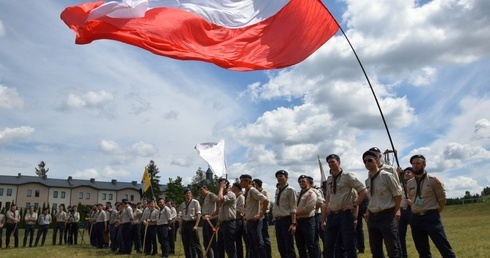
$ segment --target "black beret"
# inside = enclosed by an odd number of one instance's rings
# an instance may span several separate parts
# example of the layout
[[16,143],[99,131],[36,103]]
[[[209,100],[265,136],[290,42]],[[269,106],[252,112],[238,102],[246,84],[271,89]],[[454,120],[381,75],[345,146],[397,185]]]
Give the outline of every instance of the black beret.
[[333,159],[331,158],[338,160],[336,161],[340,161],[340,157],[336,154],[330,154],[330,156],[329,154],[326,158],[327,163],[329,159]]
[[252,180],[255,182],[258,187],[262,187],[263,182],[261,181],[263,180],[257,179]]
[[368,150],[371,151],[381,153],[380,149],[376,147],[373,147]]
[[378,154],[376,152],[369,150],[365,152],[364,153],[362,156],[363,160],[365,156],[372,156],[376,158],[378,157]]
[[404,171],[408,170],[412,172],[414,172],[414,171],[412,167],[408,167],[404,169]]
[[183,193],[185,195],[187,192],[192,191],[188,188],[186,188]]
[[285,176],[286,177],[288,177],[288,172],[284,170],[278,170],[275,174],[276,179],[277,177],[277,176],[281,174]]
[[240,184],[239,183],[235,183],[231,186],[238,188],[236,189],[242,190],[242,188]]

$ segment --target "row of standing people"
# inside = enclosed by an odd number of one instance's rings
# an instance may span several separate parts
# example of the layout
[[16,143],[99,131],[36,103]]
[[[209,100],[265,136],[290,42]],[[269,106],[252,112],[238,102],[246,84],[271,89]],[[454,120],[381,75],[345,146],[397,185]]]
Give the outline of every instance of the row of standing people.
[[[41,239],[41,246],[44,245],[50,225],[54,222],[52,244],[55,245],[57,241],[57,237],[59,232],[59,245],[63,244],[63,239],[65,244],[77,244],[78,240],[78,223],[80,219],[80,216],[77,210],[77,206],[69,207],[67,212],[64,211],[64,206],[60,205],[57,213],[52,216],[49,212],[49,208],[44,208],[42,214],[38,215],[34,206],[30,206],[24,217],[25,225],[23,243],[22,247],[37,247]],[[6,234],[5,247],[10,249],[10,243],[12,234],[14,238],[14,247],[19,248],[19,230],[18,226],[21,221],[21,216],[19,210],[17,210],[17,205],[12,204],[6,214],[0,214],[0,248],[2,248],[2,242],[3,228],[6,227]],[[37,224],[37,234],[34,242],[35,225]]]
[[[443,257],[456,257],[447,239],[439,214],[445,206],[445,191],[439,180],[425,171],[425,156],[415,155],[409,160],[412,166],[406,169],[404,175],[409,179],[412,171],[415,176],[407,182],[398,180],[399,174],[392,166],[381,163],[381,153],[377,147],[364,152],[362,158],[369,175],[364,184],[351,173],[342,170],[340,156],[333,154],[327,156],[326,160],[331,172],[324,186],[326,191],[325,198],[314,186],[312,177],[303,175],[298,178],[298,183],[301,190],[297,192],[288,182],[288,172],[283,169],[276,172],[277,186],[274,204],[271,208],[275,223],[277,245],[281,257],[296,257],[295,245],[300,257],[356,257],[360,245],[357,241],[356,229],[358,225],[359,209],[365,198],[370,198],[364,218],[367,223],[371,253],[373,257],[384,257],[383,242],[389,257],[408,257],[404,236],[407,223],[412,226],[412,235],[419,257],[431,257],[428,239],[430,236]],[[233,185],[230,192],[228,180],[221,180],[218,194],[211,193],[204,186],[199,188],[203,201],[202,210],[197,200],[193,199],[190,189],[185,191],[186,200],[181,206],[183,213],[181,219],[183,233],[182,238],[187,258],[203,257],[203,250],[199,243],[197,227],[202,216],[206,222],[203,222],[204,253],[209,257],[221,258],[226,251],[229,258],[237,258],[237,250],[241,247],[235,241],[240,238],[236,233],[238,223],[243,223],[250,257],[271,257],[263,225],[265,216],[269,208],[269,197],[262,191],[253,186],[254,179],[247,174],[240,176],[240,185]],[[239,187],[244,188],[244,213],[237,212],[239,202],[233,190]],[[399,223],[401,212],[406,213],[410,206],[412,217],[402,227]],[[219,223],[217,244],[212,241],[213,229]],[[324,233],[323,245],[324,250],[320,252],[319,233],[322,229]],[[321,206],[321,216],[317,211]],[[401,206],[402,198],[405,204]]]

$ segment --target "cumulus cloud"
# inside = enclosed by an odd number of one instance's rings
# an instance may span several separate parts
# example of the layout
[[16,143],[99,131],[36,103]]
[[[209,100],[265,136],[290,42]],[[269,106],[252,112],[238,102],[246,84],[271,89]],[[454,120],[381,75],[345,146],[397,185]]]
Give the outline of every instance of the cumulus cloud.
[[2,167],[6,167],[23,168],[29,168],[31,165],[31,163],[21,160],[10,157],[4,157],[0,159],[0,166]]
[[57,149],[53,146],[49,145],[39,145],[35,146],[35,149],[41,152],[49,152],[51,153],[55,151]]
[[[15,88],[11,88],[1,85],[0,86],[0,109],[13,109],[20,108],[22,107],[24,103],[22,97],[20,96]],[[1,35],[1,21],[0,23],[0,37]]]
[[143,142],[139,142],[132,145],[131,148],[132,153],[142,157],[148,157],[153,155],[157,153],[158,151],[156,147],[154,145],[145,143]]
[[179,112],[175,110],[172,110],[168,112],[163,115],[163,118],[167,120],[176,120],[179,116]]
[[490,138],[490,120],[488,119],[481,119],[477,121],[476,121],[474,126],[474,130],[475,138],[478,139],[486,138]]
[[102,139],[99,145],[99,146],[101,150],[105,153],[110,154],[118,154],[122,152],[121,148],[119,146],[116,142],[109,140]]
[[35,129],[29,126],[20,126],[22,127],[12,128],[6,128],[0,131],[0,147],[3,147],[13,142],[27,139],[28,138],[35,132]]
[[122,177],[122,178],[130,176],[129,172],[123,169],[115,169],[109,166],[106,166],[102,168],[90,168],[82,170],[77,171],[73,174],[73,178],[78,179],[89,179],[93,178],[97,180],[98,181],[108,181],[112,179],[116,179]]
[[192,161],[190,159],[186,158],[175,158],[170,162],[172,166],[173,165],[174,165],[182,167],[189,167],[192,163]]
[[445,179],[443,182],[445,188],[448,193],[449,197],[463,197],[465,192],[465,191],[469,191],[473,194],[481,192],[483,188],[480,186],[476,180],[470,177],[464,176],[457,176],[457,177]]
[[4,37],[6,34],[6,32],[2,21],[0,19],[0,37]]
[[59,106],[60,109],[65,110],[76,109],[87,108],[91,108],[100,109],[107,105],[107,103],[113,101],[113,96],[111,93],[101,90],[97,92],[93,91],[86,92],[88,93],[78,95],[73,93],[69,93]]

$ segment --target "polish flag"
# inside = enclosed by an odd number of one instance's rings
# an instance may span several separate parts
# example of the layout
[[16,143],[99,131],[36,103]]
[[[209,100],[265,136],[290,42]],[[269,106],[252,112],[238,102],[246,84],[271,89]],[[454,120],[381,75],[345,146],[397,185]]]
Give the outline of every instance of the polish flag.
[[143,48],[155,54],[183,60],[199,60],[212,63],[224,68],[241,71],[272,69],[287,67],[301,62],[314,52],[336,33],[339,28],[334,18],[320,0],[160,0],[156,1],[140,0],[124,0],[120,2],[90,2],[66,8],[61,14],[61,18],[76,34],[76,44],[87,44],[99,39],[112,39]]

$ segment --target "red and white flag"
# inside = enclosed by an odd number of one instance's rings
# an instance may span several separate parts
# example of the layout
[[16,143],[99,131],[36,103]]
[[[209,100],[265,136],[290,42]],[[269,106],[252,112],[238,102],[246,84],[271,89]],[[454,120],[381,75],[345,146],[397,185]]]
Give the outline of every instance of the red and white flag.
[[226,162],[225,158],[224,147],[224,141],[223,139],[218,142],[211,142],[196,144],[195,148],[200,156],[208,163],[211,169],[218,177],[222,177],[222,176],[227,174]]
[[242,71],[284,68],[299,63],[313,53],[337,32],[339,27],[330,13],[320,0],[161,0],[155,1],[141,0],[124,0],[120,2],[90,2],[66,8],[61,14],[61,18],[76,34],[76,44],[87,44],[99,39],[108,39],[115,40],[143,48],[155,54],[183,60],[199,60],[212,63],[224,68]]

